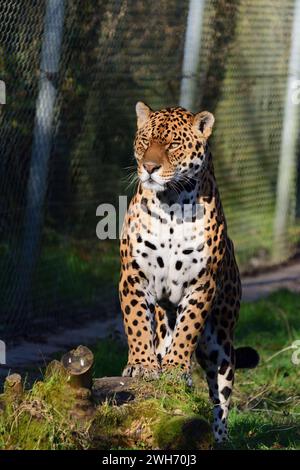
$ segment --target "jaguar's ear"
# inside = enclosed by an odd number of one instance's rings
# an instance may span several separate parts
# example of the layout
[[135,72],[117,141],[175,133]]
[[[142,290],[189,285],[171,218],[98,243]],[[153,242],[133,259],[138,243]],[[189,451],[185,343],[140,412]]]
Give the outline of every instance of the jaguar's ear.
[[148,119],[152,111],[150,107],[149,107],[144,103],[139,101],[136,105],[137,125],[138,129],[139,129],[144,126],[145,123]]
[[194,121],[193,125],[201,132],[206,139],[211,135],[212,130],[215,120],[213,114],[207,111],[202,111],[204,112],[197,113],[194,117]]

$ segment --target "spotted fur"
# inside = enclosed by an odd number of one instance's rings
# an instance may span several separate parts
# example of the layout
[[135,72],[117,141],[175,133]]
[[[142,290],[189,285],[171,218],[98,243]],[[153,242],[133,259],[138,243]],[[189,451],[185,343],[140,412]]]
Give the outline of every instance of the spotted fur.
[[235,350],[233,346],[233,333],[240,309],[241,287],[239,272],[235,259],[233,245],[227,234],[226,223],[214,175],[212,157],[207,142],[214,123],[214,117],[208,112],[193,114],[181,108],[170,108],[155,112],[143,103],[139,102],[136,107],[138,128],[134,145],[139,181],[138,189],[130,204],[124,223],[121,244],[121,261],[120,298],[129,348],[128,363],[122,375],[156,378],[162,371],[175,367],[181,368],[184,374],[189,377],[193,352],[206,372],[210,396],[214,405],[214,436],[219,443],[227,437],[227,418],[235,371]]

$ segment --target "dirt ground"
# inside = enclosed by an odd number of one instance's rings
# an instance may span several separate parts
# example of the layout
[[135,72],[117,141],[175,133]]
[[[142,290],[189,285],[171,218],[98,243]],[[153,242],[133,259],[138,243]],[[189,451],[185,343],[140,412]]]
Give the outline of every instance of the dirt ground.
[[254,301],[267,296],[276,290],[284,288],[296,292],[300,292],[300,259],[292,261],[286,265],[264,272],[259,273],[251,276],[243,277],[242,281],[243,285],[243,301],[246,302]]

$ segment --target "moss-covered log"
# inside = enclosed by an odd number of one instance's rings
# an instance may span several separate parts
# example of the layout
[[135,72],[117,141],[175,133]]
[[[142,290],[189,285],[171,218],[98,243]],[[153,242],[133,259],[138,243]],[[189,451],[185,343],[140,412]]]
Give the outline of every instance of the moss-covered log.
[[[108,447],[160,449],[209,449],[212,445],[212,437],[210,427],[206,419],[207,409],[201,410],[202,400],[196,396],[194,391],[190,390],[181,379],[174,374],[163,377],[157,381],[151,382],[121,377],[114,377],[95,379],[93,387],[93,396],[97,406],[97,412],[91,430],[92,441],[96,447]],[[203,411],[204,417],[196,413]]]
[[168,449],[209,449],[212,445],[212,437],[207,419],[209,411],[202,397],[192,390],[186,387],[185,383],[175,374],[161,377],[159,380],[150,382],[122,377],[108,377],[94,380],[92,390],[81,387],[76,388],[68,382],[68,374],[56,363],[47,369],[44,381],[36,382],[30,391],[25,391],[20,401],[13,401],[7,398],[7,392],[0,396],[3,411],[0,415],[0,448],[9,449],[109,449],[113,448]]

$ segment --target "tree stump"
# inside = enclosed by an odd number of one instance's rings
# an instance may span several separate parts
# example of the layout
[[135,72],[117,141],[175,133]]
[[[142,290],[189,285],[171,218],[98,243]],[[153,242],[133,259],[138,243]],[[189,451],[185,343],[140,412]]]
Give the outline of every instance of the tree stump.
[[22,379],[20,375],[15,373],[6,377],[4,385],[4,398],[6,402],[13,403],[18,403],[22,400],[23,392],[23,388]]
[[83,388],[90,389],[92,385],[92,369],[94,358],[93,354],[87,347],[80,345],[76,349],[72,350],[67,353],[62,357],[61,361],[68,375],[68,380],[71,386],[75,388]]

